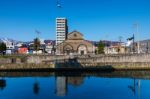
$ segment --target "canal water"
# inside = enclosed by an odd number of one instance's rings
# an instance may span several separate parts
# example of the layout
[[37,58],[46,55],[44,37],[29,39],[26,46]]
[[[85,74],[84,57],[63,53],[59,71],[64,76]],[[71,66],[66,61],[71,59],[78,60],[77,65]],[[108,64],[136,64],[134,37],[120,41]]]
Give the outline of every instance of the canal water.
[[133,72],[129,71],[123,72],[125,71],[121,71],[119,72],[93,72],[79,73],[73,72],[75,73],[60,72],[54,73],[56,72],[23,72],[25,73],[19,72],[1,72],[0,75],[0,99],[150,99],[150,71],[139,71]]

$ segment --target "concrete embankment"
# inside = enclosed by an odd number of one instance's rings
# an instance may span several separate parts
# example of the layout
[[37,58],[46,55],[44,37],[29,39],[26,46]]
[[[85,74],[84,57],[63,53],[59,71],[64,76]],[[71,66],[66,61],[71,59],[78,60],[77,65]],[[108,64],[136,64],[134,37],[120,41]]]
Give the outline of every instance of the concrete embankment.
[[132,70],[141,69],[149,69],[150,71],[150,54],[124,54],[122,55],[94,55],[76,56],[59,56],[41,55],[35,55],[19,56],[11,57],[13,56],[2,57],[1,55],[0,60],[0,70],[32,70],[39,69],[37,70],[46,69],[51,69],[56,70],[54,69],[60,70],[58,69],[65,70],[87,70],[124,70],[128,69]]

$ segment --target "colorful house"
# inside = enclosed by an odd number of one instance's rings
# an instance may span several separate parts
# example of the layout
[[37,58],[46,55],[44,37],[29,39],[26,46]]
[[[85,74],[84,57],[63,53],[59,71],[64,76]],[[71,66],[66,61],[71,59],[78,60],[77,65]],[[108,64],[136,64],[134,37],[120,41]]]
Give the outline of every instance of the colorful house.
[[19,48],[18,49],[18,54],[27,54],[28,52],[28,48],[26,47],[21,47]]

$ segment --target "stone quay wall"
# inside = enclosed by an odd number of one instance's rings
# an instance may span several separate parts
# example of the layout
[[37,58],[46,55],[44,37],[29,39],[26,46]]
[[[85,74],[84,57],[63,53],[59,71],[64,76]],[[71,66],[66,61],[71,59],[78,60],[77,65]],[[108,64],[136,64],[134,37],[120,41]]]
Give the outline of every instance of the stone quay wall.
[[102,67],[102,66],[107,68],[122,69],[150,69],[150,54],[123,54],[121,55],[97,55],[89,56],[83,57],[85,56],[79,57],[77,59],[78,63],[82,64],[81,65],[81,66],[86,67],[94,67],[92,66],[98,67]]
[[129,63],[144,62],[150,62],[150,54],[124,54],[120,55],[93,55],[89,56],[91,55],[86,56],[82,56],[78,57],[78,62],[83,63],[93,63],[91,62],[100,63]]
[[[52,55],[30,55],[22,57],[5,57],[0,57],[0,69],[5,69],[9,68],[9,69],[13,68],[14,70],[15,68],[22,69],[20,68],[26,69],[27,66],[27,69],[33,68],[36,69],[36,65],[38,69],[45,68],[50,68],[61,67],[61,66],[65,68],[66,67],[64,66],[73,68],[80,67],[84,68],[83,67],[87,68],[90,67],[99,68],[99,67],[111,69],[113,68],[114,69],[150,69],[150,54],[122,54],[118,55],[90,55],[76,56],[58,55],[60,56]],[[56,65],[57,62],[57,67]],[[61,63],[60,65],[58,64]]]

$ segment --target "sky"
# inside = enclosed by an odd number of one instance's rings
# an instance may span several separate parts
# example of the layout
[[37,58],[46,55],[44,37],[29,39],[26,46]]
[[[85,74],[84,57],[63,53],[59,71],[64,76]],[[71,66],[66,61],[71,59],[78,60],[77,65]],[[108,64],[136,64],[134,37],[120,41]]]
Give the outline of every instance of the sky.
[[[102,40],[113,40],[117,41],[121,35],[123,41],[125,41],[135,33],[135,39],[139,40],[150,39],[150,0],[59,0],[62,7],[57,9],[57,0],[0,0],[0,38],[11,38],[16,40],[27,41],[33,40],[37,35],[35,32],[36,29],[42,33],[38,36],[43,39],[50,39],[55,40],[56,33],[55,30],[55,23],[56,17],[64,17],[68,19],[69,32],[76,30],[82,33],[85,39],[97,41]],[[139,33],[136,33],[136,29],[134,26],[135,23],[137,23],[139,28],[138,29]]]

